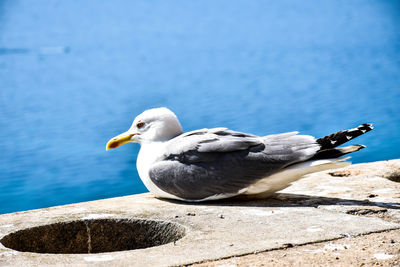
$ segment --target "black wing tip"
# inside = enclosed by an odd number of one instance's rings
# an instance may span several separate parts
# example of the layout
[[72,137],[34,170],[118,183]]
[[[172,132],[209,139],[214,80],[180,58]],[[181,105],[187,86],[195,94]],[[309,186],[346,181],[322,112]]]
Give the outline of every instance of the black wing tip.
[[356,128],[359,129],[364,129],[368,131],[372,130],[373,128],[374,130],[374,125],[371,123],[365,123],[360,125]]
[[347,130],[337,132],[327,136],[320,138],[316,140],[318,144],[320,144],[322,150],[337,147],[365,133],[370,131],[374,128],[372,123],[364,123],[355,128]]

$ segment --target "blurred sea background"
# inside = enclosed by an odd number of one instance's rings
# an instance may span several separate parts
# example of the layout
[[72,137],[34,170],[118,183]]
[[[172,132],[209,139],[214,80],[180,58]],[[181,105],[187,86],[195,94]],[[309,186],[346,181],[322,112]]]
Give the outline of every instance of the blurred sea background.
[[135,116],[148,108],[166,106],[178,114],[185,131],[222,126],[240,131],[263,135],[296,130],[319,137],[336,131],[355,127],[364,122],[374,123],[375,130],[351,142],[368,145],[366,149],[353,154],[354,163],[400,158],[400,1],[357,0],[317,1],[286,0],[272,1],[219,0],[191,1],[132,1],[126,0],[100,1],[90,0],[52,1],[0,0],[0,214],[64,204],[133,194],[147,191],[137,175],[135,159],[140,146],[132,143],[106,153],[105,144],[110,138],[128,129]]

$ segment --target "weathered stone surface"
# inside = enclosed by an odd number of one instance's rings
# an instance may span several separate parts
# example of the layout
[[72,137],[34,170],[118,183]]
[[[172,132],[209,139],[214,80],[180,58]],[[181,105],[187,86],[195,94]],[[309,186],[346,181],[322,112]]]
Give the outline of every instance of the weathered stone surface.
[[[400,228],[400,184],[378,176],[371,171],[363,172],[377,163],[349,167],[354,172],[358,166],[362,167],[363,174],[345,176],[333,176],[328,173],[315,174],[296,183],[271,199],[255,201],[243,201],[237,200],[192,204],[155,199],[149,194],[143,194],[29,211],[0,215],[0,239],[11,233],[29,228],[46,225],[57,225],[74,222],[69,225],[81,225],[91,221],[99,224],[93,232],[107,242],[115,243],[115,247],[132,239],[121,234],[121,238],[115,238],[115,233],[124,232],[123,228],[109,231],[100,228],[112,229],[118,225],[101,224],[105,222],[145,220],[159,221],[163,224],[180,225],[176,228],[160,230],[185,235],[180,239],[176,237],[170,237],[172,242],[158,246],[113,252],[78,254],[48,254],[16,251],[0,245],[0,265],[4,266],[85,265],[90,264],[120,266],[166,266],[193,263],[211,259],[216,259],[302,244],[334,239],[381,231]],[[84,240],[80,244],[85,244],[83,250],[87,249],[87,228],[79,236],[80,227],[77,231],[64,231],[62,237],[69,241],[71,236]],[[140,237],[152,239],[153,234],[148,234],[137,226]],[[49,238],[47,242],[57,242],[60,238],[55,241]],[[44,233],[39,233],[37,239]],[[109,241],[107,235],[111,235]]]
[[378,217],[388,221],[400,223],[400,184],[392,181],[400,175],[400,159],[395,160],[383,161],[371,163],[357,164],[341,169],[314,174],[295,183],[290,187],[280,192],[276,197],[279,199],[299,204],[300,203],[306,204],[321,209],[344,212],[350,214]]
[[400,160],[388,160],[386,161],[374,162],[373,164],[369,163],[353,165],[341,170],[335,170],[328,173],[332,176],[358,176],[360,175],[366,177],[379,177],[388,179],[395,182],[400,182]]
[[357,267],[387,266],[393,267],[400,266],[400,230],[392,230],[390,231],[382,232],[347,238],[343,238],[335,240],[290,247],[236,257],[213,261],[207,261],[202,263],[190,265],[192,267],[275,267],[289,266],[291,267],[318,266],[341,267],[348,266]]

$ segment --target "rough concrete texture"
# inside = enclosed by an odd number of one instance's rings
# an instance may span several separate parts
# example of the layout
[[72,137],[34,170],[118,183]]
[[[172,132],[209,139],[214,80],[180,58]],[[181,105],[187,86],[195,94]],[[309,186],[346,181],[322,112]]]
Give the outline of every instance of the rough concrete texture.
[[[386,221],[400,223],[400,188],[399,183],[389,182],[383,178],[399,182],[400,172],[400,160],[390,160],[378,162],[353,165],[345,168],[312,175],[295,183],[290,187],[277,194],[272,198],[279,200],[285,200],[293,204],[308,205],[312,207],[365,217],[380,218]],[[223,260],[209,261],[192,265],[197,267],[212,266],[224,266],[228,267],[243,266],[400,266],[400,229],[370,234],[367,233],[356,237],[347,236],[333,241],[320,242],[298,246],[290,246],[286,248],[259,253],[255,253],[239,257],[232,257]]]
[[357,237],[343,238],[331,241],[322,242],[264,252],[238,257],[232,257],[224,260],[210,261],[198,264],[190,265],[192,267],[226,267],[249,266],[255,267],[258,266],[300,266],[393,266],[391,267],[400,266],[400,230],[394,230],[386,232],[374,233]]
[[[94,264],[101,266],[159,266],[182,265],[262,252],[267,253],[290,253],[291,249],[302,248],[304,244],[339,242],[329,240],[356,240],[357,236],[396,229],[400,229],[400,183],[394,182],[398,176],[400,159],[391,161],[354,165],[345,169],[311,175],[267,200],[249,201],[237,199],[215,202],[192,204],[155,199],[149,194],[136,195],[9,214],[0,215],[0,240],[7,247],[12,241],[3,242],[14,235],[21,237],[15,243],[27,242],[30,247],[41,247],[39,240],[52,241],[62,239],[65,245],[84,247],[78,254],[50,254],[18,251],[0,245],[0,266],[68,265],[81,266]],[[146,248],[113,252],[94,253],[89,249],[96,238],[107,240],[123,249],[131,249],[133,240],[144,240]],[[165,233],[167,240],[163,241],[153,236],[158,230],[177,233],[178,238]],[[118,224],[122,221],[134,222],[129,230],[118,230]],[[38,226],[47,228],[49,224],[53,230],[63,229],[61,233],[48,231],[37,232]],[[22,234],[18,231],[33,227],[35,234]],[[252,258],[260,255],[236,257],[251,262]],[[136,225],[136,221],[148,221],[145,228]],[[59,225],[72,225],[75,231],[66,230]],[[299,261],[308,254],[301,253],[295,258]],[[132,236],[124,236],[124,231],[132,231]],[[171,228],[159,227],[166,224],[177,226]],[[385,258],[390,256],[381,255],[376,251],[377,257]],[[115,232],[120,234],[122,238],[115,238]],[[94,220],[97,228],[90,228]],[[121,246],[125,241],[129,246]],[[149,247],[149,243],[159,246]],[[86,248],[93,253],[85,253]],[[185,235],[180,240],[179,234]]]

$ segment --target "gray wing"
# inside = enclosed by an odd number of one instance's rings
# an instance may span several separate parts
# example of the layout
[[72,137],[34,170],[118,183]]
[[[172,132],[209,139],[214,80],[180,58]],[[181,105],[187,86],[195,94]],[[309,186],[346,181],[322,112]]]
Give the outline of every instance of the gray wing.
[[164,191],[184,199],[197,200],[220,194],[234,194],[263,178],[275,173],[292,164],[310,159],[320,148],[314,137],[303,135],[297,135],[297,132],[260,137],[243,133],[228,130],[224,128],[217,128],[213,129],[204,129],[183,134],[169,141],[166,148],[164,159],[154,164],[149,171],[150,178],[158,187]]

